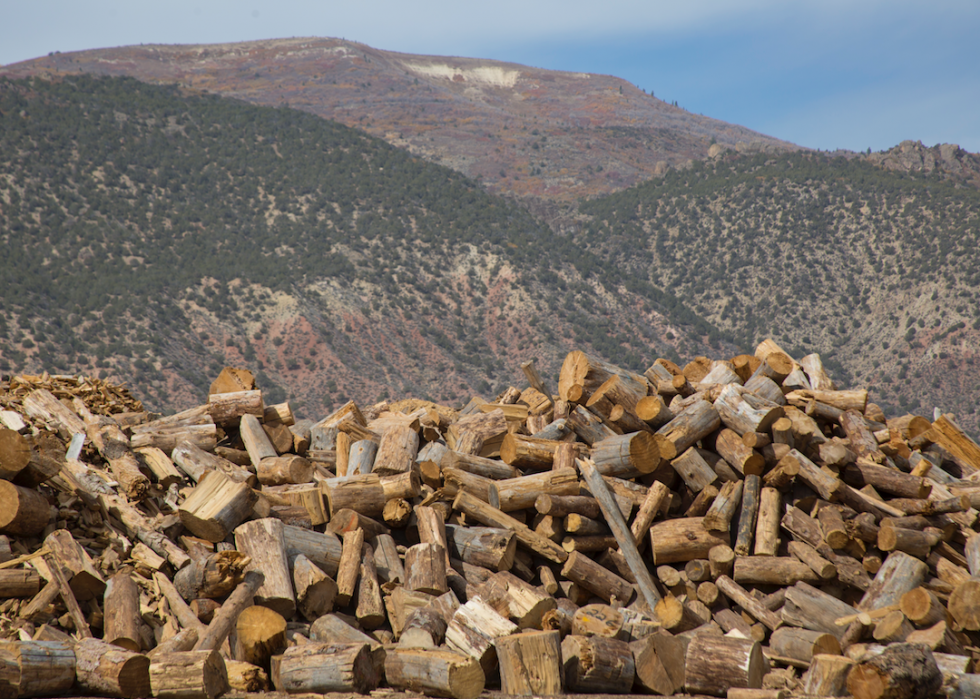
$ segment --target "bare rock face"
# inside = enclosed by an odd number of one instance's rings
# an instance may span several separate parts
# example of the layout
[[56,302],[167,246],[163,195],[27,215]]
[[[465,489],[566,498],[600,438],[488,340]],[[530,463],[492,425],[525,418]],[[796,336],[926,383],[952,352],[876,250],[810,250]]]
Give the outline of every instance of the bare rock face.
[[906,140],[886,151],[870,154],[866,156],[869,161],[883,168],[896,171],[931,174],[938,171],[945,179],[960,180],[973,186],[980,186],[980,156],[961,149],[958,145],[945,143],[930,147],[924,146],[921,141]]

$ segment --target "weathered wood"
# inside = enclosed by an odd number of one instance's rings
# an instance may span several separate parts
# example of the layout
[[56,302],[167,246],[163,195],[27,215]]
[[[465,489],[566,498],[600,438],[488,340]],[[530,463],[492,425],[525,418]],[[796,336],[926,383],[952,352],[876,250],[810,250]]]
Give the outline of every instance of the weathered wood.
[[0,480],[0,532],[23,537],[30,537],[39,535],[49,523],[51,516],[50,506],[45,498],[37,491],[15,485],[5,480]]
[[632,653],[627,643],[619,640],[594,636],[588,637],[569,635],[564,638],[561,645],[564,684],[567,691],[573,692],[594,693],[598,692],[622,694],[629,693],[632,687],[635,675],[635,666]]
[[736,557],[734,565],[733,579],[741,585],[770,585],[789,586],[801,581],[811,584],[819,584],[822,580],[809,566],[795,558],[784,557],[754,556]]
[[331,532],[318,532],[284,524],[283,529],[283,537],[287,555],[291,561],[299,554],[305,555],[311,562],[319,567],[330,576],[336,576],[341,558],[342,552],[342,545],[339,538]]
[[[78,544],[67,529],[59,529],[48,535],[44,541],[44,546],[59,563],[59,568],[68,582],[72,593],[76,600],[85,601],[103,596],[106,589],[106,583],[90,557],[83,547]],[[50,560],[47,556],[43,559],[38,559],[34,563],[48,580],[55,571],[49,566],[44,570],[45,561]]]
[[103,629],[103,639],[107,642],[130,651],[137,652],[141,651],[140,638],[140,609],[139,590],[129,569],[123,569],[107,581],[103,601],[104,616]]
[[718,475],[708,464],[696,449],[691,447],[670,462],[674,469],[692,492],[700,492],[706,487],[718,481]]
[[227,673],[223,659],[217,651],[206,650],[154,654],[149,669],[152,696],[164,699],[214,699],[228,689]]
[[411,547],[406,551],[405,558],[406,579],[405,585],[408,589],[434,595],[441,595],[448,590],[446,577],[447,573],[447,563],[446,550],[442,545],[435,543],[421,543]]
[[718,428],[721,424],[721,419],[717,411],[712,404],[706,401],[698,401],[692,408],[676,416],[668,423],[659,429],[657,433],[663,436],[674,445],[677,453],[681,453]]
[[785,602],[779,614],[785,623],[792,625],[833,634],[840,639],[843,635],[846,627],[835,624],[838,618],[858,614],[856,609],[822,590],[803,582],[786,589]]
[[660,451],[656,441],[652,435],[646,432],[635,432],[630,434],[611,436],[592,444],[590,457],[601,474],[608,475],[628,476],[635,473],[643,474],[652,472],[660,465]]
[[251,606],[255,593],[263,583],[263,574],[254,570],[246,573],[245,578],[225,601],[205,630],[194,647],[194,651],[208,651],[218,649],[228,636],[235,624],[240,613],[246,608]]
[[254,605],[245,609],[239,614],[235,623],[236,630],[234,652],[236,659],[269,670],[271,657],[280,653],[286,648],[286,635],[287,623],[281,614],[265,606]]
[[646,395],[646,380],[641,376],[605,362],[579,351],[573,351],[566,356],[559,375],[558,392],[560,398],[565,401],[585,403],[598,388],[613,376],[618,376],[628,390],[635,394]]
[[837,569],[835,565],[820,555],[818,551],[805,542],[792,541],[787,544],[788,552],[805,564],[820,578],[824,580],[829,580],[833,578],[837,575]]
[[815,696],[847,696],[847,676],[856,663],[851,659],[840,655],[826,654],[815,654],[812,659],[808,670],[803,679],[803,692],[808,695]]
[[459,699],[476,699],[482,692],[485,685],[485,674],[477,659],[451,651],[436,649],[399,649],[388,651],[385,663],[385,678],[391,687],[413,693],[418,692],[431,696]]
[[335,581],[313,563],[303,554],[299,554],[292,559],[292,576],[298,610],[310,622],[332,611],[338,591],[338,587]]
[[540,628],[541,620],[544,614],[557,606],[555,599],[506,571],[502,571],[493,575],[477,589],[476,593],[497,612],[517,625],[519,629]]
[[896,699],[915,699],[929,696],[938,691],[942,685],[942,675],[931,652],[926,647],[903,643],[890,645],[880,654],[867,658],[851,669],[847,681],[848,692],[857,699],[878,699],[885,697]]
[[35,569],[6,569],[0,571],[0,598],[21,597],[30,597],[35,595],[41,590],[40,576]]
[[980,630],[980,578],[970,578],[957,585],[949,598],[948,605],[949,614],[961,628],[971,631]]
[[335,602],[342,607],[347,606],[355,594],[357,582],[360,572],[360,566],[365,535],[363,529],[356,529],[344,534],[343,539],[343,547],[336,576],[338,590]]
[[501,688],[504,694],[524,696],[549,696],[561,694],[562,688],[562,663],[560,635],[558,631],[529,631],[521,634],[499,638],[495,641],[500,667]]
[[756,527],[760,503],[761,489],[761,476],[747,474],[744,479],[741,511],[737,529],[737,534],[734,548],[736,555],[745,556],[751,553]]
[[446,525],[446,533],[449,546],[448,552],[451,557],[496,571],[509,570],[513,563],[517,540],[514,532],[510,530],[490,527],[466,527]]
[[235,529],[235,543],[238,551],[253,559],[245,571],[261,571],[264,576],[264,583],[255,593],[255,602],[274,610],[286,618],[290,618],[295,613],[296,605],[289,568],[288,558],[282,522],[274,518],[265,518],[244,523]]
[[326,643],[313,642],[286,649],[278,661],[278,672],[273,674],[276,689],[283,692],[298,693],[356,692],[362,694],[367,694],[376,688],[381,678],[368,643]]
[[840,655],[841,651],[840,643],[834,635],[823,632],[797,628],[783,627],[774,631],[769,641],[771,653],[782,658],[787,658],[809,664],[812,660],[814,655],[821,654]]
[[763,676],[768,672],[768,666],[759,644],[750,639],[723,636],[697,635],[690,641],[685,656],[685,690],[692,694],[707,694],[724,697],[730,688],[761,688]]
[[682,636],[675,636],[664,630],[658,630],[630,644],[635,664],[635,682],[647,690],[660,695],[669,695],[682,691],[686,680],[686,651],[689,640]]
[[494,640],[500,637],[507,636],[517,631],[517,625],[495,611],[492,607],[479,597],[475,597],[456,610],[446,632],[446,644],[449,649],[475,659],[479,662],[485,673],[492,673],[497,666],[497,659]]
[[201,598],[223,598],[232,592],[242,579],[245,567],[251,562],[250,558],[237,551],[223,551],[195,559],[174,576],[174,585],[186,601]]
[[729,536],[727,531],[709,531],[704,525],[705,518],[692,517],[694,518],[678,518],[656,523],[650,528],[650,538],[654,565],[660,565],[708,557],[711,549],[721,544],[729,544]]
[[[604,480],[590,460],[578,461],[579,468],[590,490],[599,503],[605,519],[611,530],[633,574],[640,592],[647,604],[652,609],[660,598],[648,569],[640,556],[631,531],[628,527],[620,510]],[[653,537],[654,547],[657,540]]]
[[615,600],[622,605],[628,604],[633,594],[633,588],[630,583],[577,551],[573,551],[569,556],[562,569],[561,573],[566,579],[571,580],[592,592],[597,596],[611,603]]
[[755,598],[728,576],[722,575],[717,578],[715,582],[721,592],[732,601],[739,605],[747,613],[773,631],[780,626],[782,621],[779,617],[767,609]]
[[517,478],[502,480],[496,482],[500,505],[499,509],[504,512],[509,512],[533,507],[538,496],[542,494],[571,496],[579,493],[578,476],[573,468],[562,470],[554,470]]
[[541,494],[535,500],[535,508],[539,513],[556,517],[564,517],[572,513],[580,514],[590,518],[595,519],[601,516],[601,509],[595,498],[577,495],[568,496]]
[[558,545],[546,538],[537,534],[526,525],[486,503],[475,496],[465,491],[460,491],[456,496],[453,504],[453,508],[462,512],[485,525],[514,531],[519,543],[551,561],[563,564],[568,554]]
[[331,517],[343,509],[350,509],[369,517],[381,517],[387,499],[379,476],[373,473],[356,476],[349,476],[321,481],[320,486],[327,501],[329,513]]
[[703,527],[711,531],[727,534],[731,526],[731,521],[738,507],[741,503],[743,491],[743,482],[739,480],[724,483],[709,509],[702,519]]
[[272,486],[288,484],[302,484],[311,482],[313,478],[313,464],[301,456],[290,454],[281,456],[264,458],[256,466],[256,473],[259,482],[266,486]]
[[178,510],[182,524],[195,535],[212,542],[223,541],[250,513],[257,498],[256,493],[246,483],[233,481],[220,472],[210,472],[198,484]]
[[717,411],[722,422],[740,436],[752,432],[767,432],[775,421],[782,417],[784,413],[783,408],[750,391],[729,382],[722,390],[714,402],[714,406]]
[[779,533],[782,514],[782,497],[780,491],[774,488],[766,487],[761,489],[754,546],[754,556],[777,556],[780,540]]
[[924,582],[928,569],[925,563],[900,551],[892,551],[874,578],[872,584],[860,601],[858,608],[863,611],[869,611],[882,607],[897,604],[905,593],[919,586]]
[[16,697],[59,696],[67,695],[75,682],[76,674],[76,661],[74,651],[66,644],[47,641],[0,641],[0,665],[4,666],[4,679],[14,688]]
[[668,501],[671,494],[669,488],[659,481],[655,481],[649,489],[630,527],[630,531],[638,548],[642,548],[654,519]]

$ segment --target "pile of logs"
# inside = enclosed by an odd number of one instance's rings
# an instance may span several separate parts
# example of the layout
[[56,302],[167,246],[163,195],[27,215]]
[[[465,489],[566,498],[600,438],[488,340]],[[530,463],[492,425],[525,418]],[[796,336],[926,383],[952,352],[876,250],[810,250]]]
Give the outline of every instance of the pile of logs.
[[352,401],[317,422],[297,420],[288,403],[267,406],[249,371],[227,367],[213,383],[207,403],[166,417],[149,414],[126,391],[95,380],[48,376],[7,378],[0,392],[0,697],[73,695],[210,699],[226,691],[369,692],[381,686],[453,699],[469,699],[494,686],[509,694],[611,693],[698,694],[744,699],[780,699],[791,694],[917,699],[941,692],[954,699],[980,696],[974,665],[980,654],[980,447],[947,415],[886,417],[864,391],[836,387],[816,354],[794,359],[768,339],[753,354],[715,361],[702,356],[682,367],[661,358],[641,375],[572,351],[552,394],[530,362],[522,365],[528,383],[489,400],[475,397],[459,411],[419,400],[360,408]]

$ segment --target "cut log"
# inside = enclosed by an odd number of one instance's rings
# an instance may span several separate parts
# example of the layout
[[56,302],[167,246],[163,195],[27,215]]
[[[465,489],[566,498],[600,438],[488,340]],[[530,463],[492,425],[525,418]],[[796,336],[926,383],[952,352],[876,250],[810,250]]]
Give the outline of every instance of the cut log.
[[31,537],[39,535],[47,526],[51,518],[51,509],[46,499],[37,491],[15,485],[3,479],[0,483],[0,532],[21,537]]
[[255,603],[272,609],[286,618],[290,618],[295,613],[296,605],[290,573],[282,522],[274,518],[265,518],[244,523],[235,529],[235,543],[238,550],[252,559],[246,571],[259,570],[264,576],[264,583],[255,593]]
[[717,578],[715,582],[719,590],[727,597],[738,605],[747,613],[773,631],[780,626],[783,621],[743,588],[727,576],[723,575]]
[[601,385],[614,376],[618,376],[623,383],[625,389],[635,394],[645,395],[647,383],[644,377],[620,368],[578,351],[572,351],[565,357],[559,376],[558,394],[561,400],[577,403],[586,403],[591,396]]
[[380,517],[383,513],[384,507],[387,499],[379,475],[371,474],[330,479],[321,482],[320,486],[327,501],[330,516],[334,517],[336,513],[344,509],[350,509],[368,517]]
[[32,569],[14,570],[6,569],[0,571],[0,598],[21,597],[32,597],[40,591],[40,577],[37,571]]
[[761,454],[745,445],[740,435],[731,429],[726,428],[719,431],[715,438],[715,449],[720,456],[739,473],[746,477],[753,475],[758,476],[765,471],[765,459]]
[[405,558],[406,578],[405,585],[408,589],[434,595],[440,595],[447,592],[447,561],[446,550],[442,545],[433,543],[421,543],[411,547],[406,551]]
[[746,474],[743,484],[742,506],[738,524],[736,540],[734,548],[736,555],[746,556],[751,553],[756,528],[761,496],[761,476]]
[[267,607],[255,605],[245,609],[239,614],[235,624],[236,631],[234,653],[236,659],[269,670],[271,657],[280,653],[286,648],[286,634],[287,624],[282,615]]
[[610,603],[617,602],[621,605],[629,604],[633,594],[633,588],[630,583],[577,551],[573,551],[568,557],[561,571],[565,578],[576,583]]
[[816,654],[840,655],[841,651],[840,643],[836,637],[830,634],[818,631],[796,628],[782,627],[774,631],[769,641],[771,653],[782,658],[786,658],[809,664]]
[[855,664],[855,660],[839,655],[829,655],[819,654],[813,656],[808,670],[803,679],[803,692],[808,695],[815,696],[848,696],[847,676]]
[[182,524],[195,535],[208,541],[217,542],[223,541],[242,521],[248,517],[257,499],[257,495],[247,483],[233,481],[223,474],[216,472],[209,472],[199,483],[178,510]]
[[386,613],[375,566],[373,548],[367,542],[363,546],[363,551],[358,589],[358,602],[355,611],[355,617],[362,628],[372,630],[378,628],[386,622]]
[[446,532],[449,545],[449,556],[454,558],[495,571],[509,570],[513,564],[517,541],[515,533],[511,530],[488,527],[466,527],[446,525]]
[[782,514],[782,497],[780,491],[774,488],[766,487],[761,489],[759,511],[755,536],[754,551],[755,556],[777,556],[780,540],[779,533]]
[[0,479],[11,481],[31,462],[31,445],[27,438],[14,430],[3,427],[0,431]]
[[835,624],[836,619],[858,614],[856,609],[822,590],[802,582],[786,589],[785,603],[779,613],[785,623],[792,625],[833,634],[839,639],[843,636],[846,627]]
[[750,639],[700,634],[694,637],[688,646],[685,657],[686,691],[691,694],[706,694],[725,697],[730,688],[761,688],[763,678],[768,671],[768,664],[758,643]]
[[971,631],[980,630],[980,578],[972,578],[962,582],[955,588],[948,601],[948,610],[950,615],[961,628]]
[[478,661],[485,674],[491,674],[497,667],[497,660],[494,642],[497,638],[509,635],[517,631],[517,625],[498,613],[488,604],[479,597],[475,597],[456,610],[446,632],[446,645],[451,650]]
[[736,432],[740,436],[748,433],[768,432],[772,424],[784,415],[783,408],[750,391],[731,383],[723,388],[714,402],[714,406],[717,411],[722,422],[730,429]]
[[123,569],[107,581],[104,596],[103,606],[104,610],[103,639],[107,642],[129,651],[136,652],[141,651],[140,638],[140,607],[139,590],[130,570]]
[[697,614],[694,609],[683,600],[677,598],[672,595],[667,595],[658,602],[654,611],[663,628],[675,635],[689,631],[705,624],[706,620]]
[[216,650],[224,643],[234,626],[240,613],[246,608],[252,606],[253,599],[256,592],[262,584],[264,579],[262,573],[253,570],[246,573],[244,580],[225,601],[205,630],[194,647],[194,651],[205,651]]
[[476,699],[482,692],[485,685],[485,675],[477,659],[446,650],[402,649],[392,649],[387,655],[385,662],[385,677],[388,684],[397,689],[413,693],[418,692],[430,696],[454,699]]
[[372,472],[382,476],[396,474],[411,470],[418,452],[419,440],[418,432],[407,425],[400,425],[386,431],[382,436],[374,462]]
[[466,491],[460,491],[456,496],[453,504],[453,508],[462,512],[484,525],[507,529],[514,531],[519,543],[551,561],[562,564],[568,556],[563,548],[546,538],[536,533],[524,524],[495,508]]
[[919,586],[924,582],[928,569],[925,563],[900,551],[892,551],[876,575],[870,587],[862,598],[858,606],[861,611],[870,611],[883,607],[899,604],[902,596],[907,592]]
[[705,487],[718,481],[718,476],[695,448],[691,447],[671,461],[671,465],[692,492],[700,493]]
[[272,486],[288,484],[304,484],[313,481],[313,464],[304,458],[293,454],[264,458],[256,466],[256,473],[259,482],[266,486]]
[[561,646],[564,685],[567,691],[585,693],[600,693],[625,694],[631,691],[635,675],[635,666],[632,651],[627,643],[619,640],[594,636],[588,637],[569,635],[563,639]]
[[150,682],[152,696],[162,699],[213,699],[228,690],[228,679],[224,661],[218,651],[206,650],[190,651],[155,654],[149,666]]
[[283,534],[287,555],[292,561],[297,555],[302,554],[329,575],[336,576],[341,558],[342,550],[342,545],[338,537],[330,532],[317,532],[288,525],[284,525]]
[[381,678],[367,643],[324,643],[312,642],[287,649],[278,660],[278,673],[273,673],[274,682],[277,690],[290,693],[356,692],[362,694],[367,694],[376,688]]
[[335,601],[338,591],[338,587],[335,581],[314,564],[303,554],[298,554],[292,561],[292,575],[298,610],[308,621],[313,622],[318,618],[333,611]]
[[496,645],[500,668],[501,689],[504,694],[523,696],[550,696],[562,694],[562,660],[560,635],[558,631],[529,631],[524,633],[496,639]]
[[0,663],[3,667],[4,679],[15,689],[17,697],[41,697],[62,696],[67,695],[75,682],[76,674],[76,659],[72,648],[63,643],[47,641],[8,641],[0,643]]
[[811,584],[820,584],[822,580],[809,566],[795,558],[787,557],[749,557],[737,557],[734,564],[734,580],[740,584],[753,586],[758,585],[767,585],[790,586],[802,581]]
[[683,690],[686,680],[686,651],[689,639],[682,636],[675,636],[664,630],[658,630],[645,637],[632,642],[630,646],[634,656],[635,672],[635,683],[654,693],[667,696]]
[[656,523],[650,530],[650,538],[654,565],[660,565],[707,558],[712,548],[722,544],[726,545],[730,543],[727,531],[709,531],[704,525],[705,518],[692,517],[694,518],[678,518]]
[[222,551],[193,561],[174,575],[174,585],[185,600],[222,598],[230,594],[241,581],[246,567],[251,561],[248,557],[237,551]]
[[579,491],[579,485],[578,476],[574,469],[565,469],[561,470],[553,470],[522,477],[497,481],[496,483],[500,504],[499,509],[504,512],[509,512],[533,507],[537,497],[543,494],[563,496],[577,495]]
[[588,604],[575,610],[572,616],[570,632],[575,635],[582,636],[601,636],[609,638],[622,638],[625,621],[623,614],[617,609],[607,604]]
[[660,451],[656,441],[652,435],[646,432],[635,432],[630,434],[612,436],[593,443],[590,455],[600,473],[606,475],[627,476],[634,473],[644,474],[653,472],[660,465]]
[[741,480],[725,482],[702,520],[703,527],[714,532],[720,532],[727,536],[731,526],[731,521],[738,507],[741,503],[743,491],[743,484]]
[[365,538],[365,533],[361,528],[343,534],[343,550],[340,560],[336,580],[338,588],[336,603],[341,607],[346,607],[355,594],[362,556],[362,550]]
[[904,643],[891,645],[878,655],[866,659],[850,670],[847,681],[848,692],[856,699],[923,699],[937,692],[942,687],[942,675],[930,650],[924,646]]
[[121,697],[132,699],[149,696],[151,689],[149,669],[151,661],[143,655],[94,638],[80,640],[74,647],[76,668],[76,686],[84,692],[100,696]]
[[658,430],[657,434],[663,435],[675,447],[676,453],[681,453],[718,428],[721,424],[720,416],[712,404],[706,401],[698,401],[692,408],[678,415],[672,420]]
[[[77,543],[67,529],[60,529],[53,532],[45,538],[44,545],[59,562],[64,575],[76,600],[85,601],[95,598],[102,598],[106,589],[106,583],[85,549]],[[43,568],[44,560],[36,560],[34,564],[39,567],[46,578],[51,579]]]

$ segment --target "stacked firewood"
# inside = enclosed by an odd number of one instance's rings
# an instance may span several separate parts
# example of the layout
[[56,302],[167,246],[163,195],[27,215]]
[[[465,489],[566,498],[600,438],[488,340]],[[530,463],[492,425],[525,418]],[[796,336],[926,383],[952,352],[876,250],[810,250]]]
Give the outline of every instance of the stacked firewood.
[[701,357],[682,367],[661,358],[641,375],[574,351],[566,358],[553,394],[530,362],[522,365],[528,384],[487,400],[473,397],[460,411],[417,400],[359,408],[353,401],[315,423],[296,420],[288,403],[267,405],[250,372],[227,367],[213,383],[207,403],[167,417],[148,414],[127,391],[94,379],[14,376],[0,390],[0,696],[215,697],[226,691],[369,692],[382,685],[430,695],[468,699],[495,685],[508,694],[611,693],[704,694],[744,699],[777,699],[790,693],[866,698],[977,697],[980,685],[972,667],[980,654],[980,448],[948,415],[885,417],[866,392],[835,387],[816,354],[795,360],[768,339],[752,354],[714,361]]

